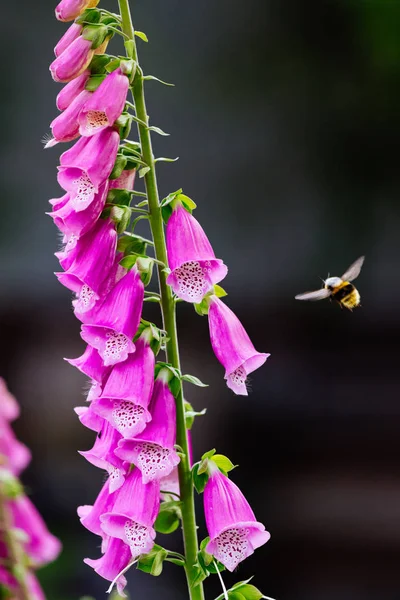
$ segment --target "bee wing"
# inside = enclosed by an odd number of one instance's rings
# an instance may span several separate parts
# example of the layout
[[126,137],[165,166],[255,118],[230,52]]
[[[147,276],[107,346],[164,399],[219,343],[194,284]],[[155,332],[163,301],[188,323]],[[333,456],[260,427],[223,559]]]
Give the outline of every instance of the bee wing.
[[295,296],[295,299],[300,300],[306,300],[315,301],[324,299],[328,298],[331,294],[330,291],[324,288],[315,291],[299,294]]
[[347,281],[351,282],[359,276],[365,257],[361,256],[354,262],[342,276],[341,278],[343,281]]

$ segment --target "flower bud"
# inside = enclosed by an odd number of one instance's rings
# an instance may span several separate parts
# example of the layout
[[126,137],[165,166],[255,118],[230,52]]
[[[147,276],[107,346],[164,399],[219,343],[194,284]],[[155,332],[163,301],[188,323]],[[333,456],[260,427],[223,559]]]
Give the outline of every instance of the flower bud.
[[55,10],[56,18],[60,21],[68,22],[73,20],[77,18],[85,9],[94,7],[98,4],[99,0],[62,0],[57,6]]
[[79,76],[88,66],[93,56],[94,52],[91,41],[79,36],[50,64],[50,71],[53,79],[58,82],[68,82]]
[[62,54],[67,47],[80,36],[82,30],[82,26],[74,22],[67,30],[56,45],[54,49],[54,53],[56,57]]
[[66,110],[71,103],[81,92],[85,90],[86,84],[90,76],[90,70],[86,70],[64,86],[57,96],[56,100],[56,104],[57,108],[61,111]]

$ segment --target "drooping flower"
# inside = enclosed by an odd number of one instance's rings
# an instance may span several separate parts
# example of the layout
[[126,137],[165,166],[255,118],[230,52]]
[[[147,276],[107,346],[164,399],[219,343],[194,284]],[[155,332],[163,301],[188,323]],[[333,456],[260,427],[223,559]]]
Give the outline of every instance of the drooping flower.
[[135,346],[132,340],[137,331],[140,321],[142,311],[144,294],[144,286],[138,271],[135,267],[125,274],[101,302],[97,303],[92,310],[82,315],[82,319],[84,323],[82,327],[81,336],[86,342],[97,349],[106,367],[126,360],[128,354],[135,351]]
[[179,297],[187,302],[200,303],[206,293],[212,289],[213,285],[221,281],[227,275],[227,268],[220,259],[216,259],[214,252],[208,239],[200,224],[183,206],[180,202],[176,202],[166,227],[166,238],[169,268],[172,272],[168,275],[167,282]]
[[260,353],[256,351],[247,333],[239,320],[230,308],[228,308],[217,296],[211,295],[209,302],[209,311],[208,315],[211,343],[216,357],[225,368],[225,378],[227,382],[227,386],[236,394],[241,395],[247,395],[246,382],[247,376],[252,372],[264,364],[267,359],[270,355],[265,353]]
[[134,469],[127,477],[125,483],[116,493],[117,497],[112,510],[100,517],[102,530],[113,538],[118,538],[128,545],[134,559],[140,555],[150,552],[153,546],[156,533],[153,526],[159,510],[160,503],[158,482],[152,482],[143,485],[141,474],[138,469]]
[[133,190],[134,186],[135,179],[136,173],[136,169],[131,169],[129,170],[123,170],[120,176],[116,179],[110,180],[109,185],[109,189],[117,188],[118,189],[122,189]]
[[93,93],[83,90],[71,103],[65,111],[64,111],[53,120],[50,126],[52,131],[52,139],[46,143],[45,148],[51,147],[60,142],[68,142],[73,140],[79,136],[79,127],[78,118],[83,106]]
[[[28,448],[21,442],[17,439],[8,421],[1,416],[0,417],[0,458],[1,466],[6,468],[14,475],[18,476],[28,465],[31,459],[31,454]],[[2,398],[0,400],[1,403]]]
[[[115,580],[119,573],[128,565],[132,558],[129,546],[119,539],[115,538],[110,538],[106,546],[103,556],[98,559],[91,559],[87,558],[83,561],[88,565],[93,568],[95,572],[105,579],[111,582]],[[116,583],[118,594],[123,597],[126,597],[123,591],[127,584],[126,578],[122,575],[117,579]]]
[[211,554],[231,572],[245,559],[253,553],[255,549],[266,543],[271,538],[262,523],[257,522],[254,514],[250,506],[240,490],[228,477],[222,474],[215,464],[210,461],[209,471],[210,475],[204,491],[204,508],[207,528],[210,538],[205,550]]
[[102,539],[105,535],[101,527],[101,523],[100,518],[102,514],[112,511],[117,496],[115,492],[110,492],[110,480],[107,479],[96,499],[93,505],[86,505],[78,507],[78,515],[83,526],[93,533],[102,537]]
[[91,230],[78,240],[72,250],[60,258],[60,265],[67,270],[55,274],[63,285],[77,294],[83,309],[90,310],[100,297],[103,284],[114,264],[117,239],[117,235],[114,225],[111,220],[105,220],[99,219]]
[[[75,359],[64,359],[70,364],[75,367],[88,377],[90,378],[92,385],[87,398],[88,401],[98,398],[101,394],[103,384],[109,374],[111,369],[109,367],[105,367],[101,358],[97,350],[88,345],[83,355]],[[99,419],[102,420],[93,410],[91,404],[86,411],[76,411],[82,423],[86,426],[98,432],[101,428],[91,427],[90,422],[99,424]],[[82,414],[87,412],[90,410],[89,414]]]
[[56,45],[54,49],[54,53],[57,58],[75,39],[76,39],[80,36],[82,29],[82,25],[77,23],[73,23],[67,30]]
[[85,70],[85,71],[65,85],[58,94],[56,98],[56,105],[59,111],[65,111],[72,102],[81,92],[85,90],[85,86],[90,76],[90,70]]
[[54,81],[67,83],[80,75],[86,70],[92,59],[94,54],[91,41],[85,39],[81,34],[52,62],[49,68]]
[[94,412],[90,403],[89,406],[85,406],[75,407],[74,410],[78,417],[81,423],[87,428],[98,433],[101,431],[104,424],[104,419]]
[[143,430],[151,418],[148,408],[153,390],[154,378],[155,356],[150,347],[146,329],[136,342],[136,349],[134,353],[129,354],[126,360],[115,365],[104,387],[101,397],[93,401],[93,410],[106,419],[121,433],[124,438],[132,438]]
[[180,460],[174,448],[176,440],[176,411],[175,400],[169,388],[168,383],[170,371],[162,368],[155,381],[152,398],[150,405],[151,421],[142,433],[133,439],[124,439],[120,441],[115,452],[117,456],[136,465],[141,470],[143,483],[158,480],[169,475]]
[[98,4],[99,0],[61,0],[57,6],[55,10],[56,18],[60,21],[68,22],[73,20],[77,18],[85,9],[94,7]]
[[113,125],[122,113],[126,100],[127,94],[129,87],[129,81],[127,76],[123,74],[120,67],[106,77],[90,98],[88,99],[79,116],[79,123],[80,127],[79,131],[82,136],[91,136]]
[[80,138],[74,146],[61,155],[58,177],[58,181],[62,188],[78,198],[78,201],[87,206],[92,200],[102,184],[108,179],[114,165],[119,145],[119,136],[117,132],[111,129],[105,129],[95,136],[88,138]]

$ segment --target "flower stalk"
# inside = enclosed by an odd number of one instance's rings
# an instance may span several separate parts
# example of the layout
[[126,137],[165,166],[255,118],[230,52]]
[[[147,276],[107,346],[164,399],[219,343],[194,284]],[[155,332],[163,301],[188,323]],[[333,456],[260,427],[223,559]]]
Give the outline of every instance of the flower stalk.
[[[142,151],[142,156],[150,170],[145,174],[144,179],[148,203],[149,219],[152,234],[157,265],[163,323],[163,327],[168,333],[168,340],[166,344],[167,361],[176,369],[180,369],[180,363],[178,339],[176,321],[176,306],[171,289],[166,282],[167,275],[162,264],[168,264],[166,245],[157,182],[155,164],[152,148],[151,133],[148,128],[148,116],[146,110],[143,75],[140,68],[137,68],[132,87],[132,91],[138,120],[138,128]],[[196,572],[194,566],[197,561],[198,547],[197,530],[194,503],[194,490],[192,482],[189,458],[189,447],[185,422],[185,412],[182,385],[176,397],[177,443],[184,451],[178,468],[179,472],[180,495],[183,533],[186,561],[185,568],[191,600],[204,600],[204,594],[202,582],[193,588]],[[133,59],[138,67],[138,58],[130,9],[129,0],[119,0],[119,4],[122,23],[122,29],[125,35],[124,42],[128,58]]]

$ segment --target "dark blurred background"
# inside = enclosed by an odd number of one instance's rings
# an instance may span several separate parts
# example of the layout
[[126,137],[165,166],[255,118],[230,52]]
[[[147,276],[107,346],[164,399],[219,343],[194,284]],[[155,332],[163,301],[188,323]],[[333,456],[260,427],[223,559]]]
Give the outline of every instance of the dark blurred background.
[[[272,534],[271,541],[240,567],[239,572],[225,577],[227,585],[256,574],[255,584],[275,600],[400,600],[398,565],[400,545],[400,421],[398,353],[400,326],[399,234],[400,44],[400,2],[389,0],[259,0],[233,1],[138,0],[133,2],[135,27],[147,33],[150,44],[138,43],[144,71],[176,84],[172,89],[150,82],[147,87],[148,110],[154,124],[173,134],[170,138],[154,138],[156,156],[181,157],[175,165],[160,164],[158,171],[162,197],[180,187],[199,204],[196,215],[207,231],[218,255],[229,265],[227,302],[243,321],[258,349],[273,354],[265,366],[252,376],[250,397],[234,397],[224,385],[223,370],[211,352],[206,318],[199,318],[190,306],[178,305],[183,368],[211,384],[206,390],[188,387],[187,396],[197,409],[208,408],[207,417],[198,420],[194,429],[195,458],[214,446],[241,466],[232,475]],[[79,526],[75,506],[93,502],[104,476],[76,453],[92,446],[93,435],[81,426],[72,408],[83,403],[84,378],[61,359],[82,354],[78,323],[72,315],[69,292],[51,274],[59,268],[53,253],[60,244],[56,230],[46,213],[49,198],[62,195],[55,180],[59,148],[42,152],[40,140],[57,112],[54,103],[59,86],[52,82],[48,70],[53,47],[66,28],[53,18],[54,1],[19,0],[2,5],[2,89],[0,262],[0,370],[24,411],[16,426],[18,436],[32,448],[34,459],[24,479],[38,507],[65,546],[62,556],[41,575],[49,600],[76,600],[85,594],[104,600],[107,584],[82,563],[84,556],[99,557],[98,539]],[[363,307],[351,313],[327,302],[311,304],[295,302],[294,294],[320,286],[319,277],[341,274],[362,253],[367,258],[358,283]],[[186,598],[183,572],[169,564],[159,579],[134,571],[129,578],[132,599],[179,600]],[[221,592],[217,579],[206,582],[208,600]],[[159,319],[153,305],[147,305],[147,317]],[[101,6],[116,11],[117,2],[107,0]],[[179,534],[165,544],[179,549]]]

